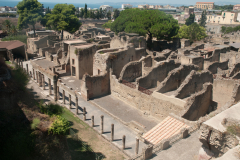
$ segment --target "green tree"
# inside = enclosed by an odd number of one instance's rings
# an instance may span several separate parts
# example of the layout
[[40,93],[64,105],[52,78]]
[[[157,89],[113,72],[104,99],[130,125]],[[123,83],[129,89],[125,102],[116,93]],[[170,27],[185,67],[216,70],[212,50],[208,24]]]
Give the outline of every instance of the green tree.
[[112,21],[110,19],[109,21],[102,25],[102,27],[107,28],[111,28]]
[[100,19],[100,14],[99,10],[97,10],[95,18],[96,17],[98,19]]
[[221,32],[224,33],[226,32],[227,27],[223,26],[221,28]]
[[41,20],[42,16],[42,11],[43,7],[41,3],[36,0],[22,0],[24,1],[19,2],[17,6],[17,13],[19,14],[18,23],[18,29],[27,28],[29,24],[30,25],[33,27],[34,35],[35,38],[35,24]]
[[107,15],[108,20],[111,20],[111,11],[109,11],[108,10]]
[[205,28],[206,26],[206,19],[207,21],[206,11],[203,11],[202,14],[201,19],[199,25]]
[[186,19],[185,25],[189,26],[190,25],[194,23],[195,18],[195,14],[190,14],[190,17]]
[[120,12],[117,8],[114,12],[113,18],[116,19],[120,14]]
[[104,17],[104,13],[102,9],[103,8],[100,8],[99,15],[99,17],[100,19]]
[[10,33],[10,29],[11,29],[12,24],[8,19],[6,20],[2,23],[2,27],[4,32]]
[[47,25],[48,26],[52,27],[54,29],[62,32],[61,37],[62,40],[63,38],[63,30],[67,31],[71,33],[73,33],[78,30],[81,25],[81,24],[76,15],[75,14],[76,9],[75,9],[74,5],[70,4],[71,5],[63,4],[56,4],[53,9],[51,14],[48,14],[48,18]]
[[84,18],[87,18],[87,10],[88,12],[87,8],[87,4],[85,4],[84,13]]
[[80,17],[83,18],[84,14],[84,10],[85,9],[81,8],[80,13]]
[[207,37],[206,30],[204,27],[202,27],[196,23],[194,23],[189,26],[185,25],[180,28],[177,36],[175,37],[181,38],[185,38],[190,40],[190,42],[198,41],[203,39],[203,38]]
[[163,39],[170,40],[173,36],[177,35],[179,28],[178,21],[174,19],[171,15],[166,15],[165,13],[158,10],[148,10],[132,9],[128,9],[123,11],[122,11],[119,17],[113,22],[111,26],[111,30],[117,33],[120,32],[124,31],[130,33],[137,33],[143,36],[147,36],[145,35],[148,34],[148,38],[147,42],[148,44],[148,48],[151,49],[152,43],[152,37],[156,37],[158,40]]

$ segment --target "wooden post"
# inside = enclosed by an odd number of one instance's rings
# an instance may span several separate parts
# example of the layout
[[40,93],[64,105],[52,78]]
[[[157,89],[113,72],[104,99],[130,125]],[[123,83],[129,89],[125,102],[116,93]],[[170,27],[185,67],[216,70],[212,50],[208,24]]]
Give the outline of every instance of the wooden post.
[[59,93],[59,86],[57,86],[57,99],[58,101],[60,96]]
[[36,71],[36,76],[37,84],[39,79],[38,76],[38,71]]
[[83,111],[83,118],[85,122],[86,120],[86,108],[84,106]]
[[76,115],[78,115],[78,97],[76,95],[76,100],[75,104],[76,108]]
[[136,152],[135,150],[137,156],[139,149],[139,138],[136,138]]
[[42,75],[40,71],[39,74],[39,86],[42,87]]
[[49,93],[49,95],[53,94],[51,92],[51,79],[49,77],[48,81]]
[[104,117],[105,116],[101,115],[101,134],[103,134],[103,129],[104,121],[103,123],[104,119]]
[[111,124],[111,141],[115,140],[114,139],[114,124]]
[[44,74],[42,74],[42,82],[43,90],[45,90],[45,83]]
[[62,94],[63,98],[63,102],[65,105],[65,90],[63,90],[63,96]]
[[69,93],[69,107],[71,110],[71,95]]
[[35,81],[35,74],[34,69],[32,69],[33,71],[32,70],[33,74],[33,78]]
[[53,83],[54,96],[54,101],[57,101],[57,78],[54,74],[53,81],[54,85]]
[[92,127],[94,127],[94,116],[92,116]]
[[124,151],[125,147],[125,143],[126,137],[124,134],[122,140],[123,144],[122,148]]

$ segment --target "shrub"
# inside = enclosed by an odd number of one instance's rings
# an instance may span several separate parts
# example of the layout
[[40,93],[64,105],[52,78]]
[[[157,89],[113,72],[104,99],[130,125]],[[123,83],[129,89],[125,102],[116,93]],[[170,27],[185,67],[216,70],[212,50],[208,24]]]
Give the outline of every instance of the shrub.
[[41,100],[38,105],[39,109],[40,107],[40,112],[44,114],[46,114],[50,116],[57,115],[59,115],[63,113],[63,108],[57,104],[54,104],[44,105],[42,100]]
[[232,134],[240,137],[240,125],[238,124],[234,124],[232,125],[227,127],[227,131]]
[[48,131],[49,135],[50,134],[56,135],[54,134],[61,135],[66,135],[68,132],[70,128],[70,125],[68,121],[66,121],[68,120],[58,115],[54,121],[51,125],[51,126]]
[[35,130],[38,126],[40,122],[41,121],[37,118],[34,118],[32,124],[31,125],[31,129],[34,129]]
[[16,83],[20,90],[25,90],[27,84],[29,80],[29,76],[27,74],[23,69],[18,66],[16,69],[12,70],[13,76],[14,79]]
[[29,38],[25,35],[14,35],[16,36],[12,35],[10,36],[5,37],[1,40],[3,41],[7,41],[18,40],[26,44],[27,44],[27,38]]

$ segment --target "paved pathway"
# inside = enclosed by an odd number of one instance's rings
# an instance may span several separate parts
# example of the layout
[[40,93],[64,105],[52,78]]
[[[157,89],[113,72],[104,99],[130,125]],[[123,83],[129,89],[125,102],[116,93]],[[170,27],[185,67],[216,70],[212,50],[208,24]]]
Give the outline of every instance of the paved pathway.
[[[91,124],[91,116],[93,115],[94,117],[95,125],[94,129],[100,133],[100,116],[103,115],[104,117],[104,131],[103,136],[108,139],[111,139],[111,124],[114,124],[114,140],[112,143],[116,145],[118,148],[122,148],[122,138],[124,134],[126,137],[126,149],[124,150],[127,154],[131,156],[135,156],[136,135],[126,126],[104,112],[94,105],[84,100],[80,97],[78,97],[78,101],[79,113],[78,117],[83,120],[83,116],[82,113],[83,107],[86,107],[87,115],[86,114],[87,119],[86,121],[90,126]],[[35,92],[40,93],[44,96],[45,101],[53,101],[53,95],[49,95],[47,84],[45,82],[45,90],[43,90],[43,87],[39,87],[35,80],[32,79],[29,83],[30,83],[29,87],[31,87]],[[60,100],[57,102],[59,103],[67,108],[69,108],[68,97],[69,93],[65,90],[66,99],[66,103],[64,106],[60,93]],[[71,111],[75,114],[76,113],[75,102],[75,95],[72,95],[72,107]],[[140,141],[139,146],[139,154],[142,150],[146,145],[141,141]],[[32,67],[29,63],[29,71],[32,71]],[[60,91],[62,94],[62,91],[60,87]],[[24,66],[26,66],[25,63]]]
[[166,150],[161,151],[155,155],[152,159],[153,160],[197,160],[197,156],[202,145],[202,144],[199,140],[200,131],[196,131],[187,138],[179,141],[172,146]]

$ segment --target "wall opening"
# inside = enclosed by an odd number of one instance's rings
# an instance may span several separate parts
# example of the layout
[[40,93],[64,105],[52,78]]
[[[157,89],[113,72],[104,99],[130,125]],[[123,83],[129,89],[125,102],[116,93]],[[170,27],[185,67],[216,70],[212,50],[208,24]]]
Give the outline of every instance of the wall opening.
[[72,65],[72,76],[76,76],[75,66],[74,68]]

